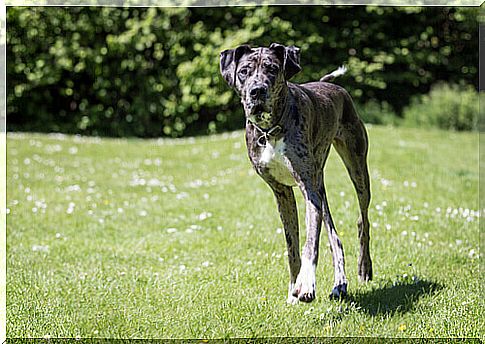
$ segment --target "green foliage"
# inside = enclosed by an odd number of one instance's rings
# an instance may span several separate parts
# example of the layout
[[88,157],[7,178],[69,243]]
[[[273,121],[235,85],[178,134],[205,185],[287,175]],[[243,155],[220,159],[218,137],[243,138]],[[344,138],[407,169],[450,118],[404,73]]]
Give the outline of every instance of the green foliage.
[[388,102],[384,102],[379,103],[372,100],[363,105],[357,104],[357,110],[360,116],[365,123],[384,125],[400,125],[400,120]]
[[476,84],[478,59],[477,10],[473,8],[419,8],[360,6],[352,7],[272,6],[268,7],[169,8],[62,7],[9,7],[7,11],[7,100],[8,126],[9,130],[56,131],[87,134],[148,137],[193,135],[240,128],[244,124],[241,107],[234,92],[227,87],[219,76],[219,51],[248,42],[253,45],[267,45],[274,41],[301,47],[303,71],[293,79],[297,82],[311,81],[345,63],[351,71],[337,81],[348,89],[358,103],[385,104],[398,114],[414,95],[428,93],[431,84],[439,80],[457,83]]
[[412,104],[404,110],[404,124],[408,126],[415,126],[428,128],[435,127],[460,131],[467,130],[478,130],[478,117],[479,103],[478,94],[472,86],[462,87],[457,85],[439,84],[434,86],[429,94],[413,99]]

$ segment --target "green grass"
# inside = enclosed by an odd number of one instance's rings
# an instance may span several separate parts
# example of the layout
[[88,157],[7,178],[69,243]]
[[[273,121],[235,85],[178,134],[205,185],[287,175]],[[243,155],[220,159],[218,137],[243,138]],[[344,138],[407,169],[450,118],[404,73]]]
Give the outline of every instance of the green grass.
[[[371,145],[369,159],[373,197],[370,211],[371,231],[371,252],[374,264],[374,280],[366,285],[357,282],[357,200],[342,162],[332,150],[326,169],[326,180],[330,207],[344,246],[350,298],[341,303],[327,299],[334,280],[326,234],[322,234],[321,252],[317,275],[317,299],[311,304],[286,305],[288,275],[284,238],[272,192],[253,171],[246,155],[243,132],[192,139],[166,140],[105,139],[39,134],[9,134],[7,138],[7,267],[7,337],[45,337],[205,338],[311,336],[456,337],[484,337],[483,300],[479,295],[478,170],[478,134],[372,127],[369,131]],[[300,222],[304,215],[304,205],[298,191]]]

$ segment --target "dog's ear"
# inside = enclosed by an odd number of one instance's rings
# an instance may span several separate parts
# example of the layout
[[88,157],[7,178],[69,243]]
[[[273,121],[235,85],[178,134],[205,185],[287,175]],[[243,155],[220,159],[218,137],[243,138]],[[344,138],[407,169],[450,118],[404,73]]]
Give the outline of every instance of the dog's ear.
[[237,63],[243,55],[251,51],[250,46],[245,44],[238,47],[234,49],[225,50],[220,53],[220,70],[222,75],[224,79],[228,84],[229,86],[234,87],[235,85],[235,75],[237,67]]
[[288,46],[290,47],[286,47],[286,55],[285,68],[286,78],[289,79],[294,75],[301,71],[300,60],[300,50],[298,47],[294,46]]
[[274,51],[277,56],[283,63],[285,75],[286,80],[288,80],[296,74],[301,71],[300,60],[300,49],[294,46],[286,47],[280,44],[276,43],[272,43],[269,48]]

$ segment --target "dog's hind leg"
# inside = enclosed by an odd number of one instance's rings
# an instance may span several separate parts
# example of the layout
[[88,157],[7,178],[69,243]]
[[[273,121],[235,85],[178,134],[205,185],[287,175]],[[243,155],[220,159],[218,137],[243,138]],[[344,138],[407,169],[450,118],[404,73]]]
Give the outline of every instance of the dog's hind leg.
[[[350,126],[349,123],[343,125],[339,136],[335,138],[333,145],[345,164],[357,193],[360,209],[360,217],[358,221],[358,232],[360,244],[360,250],[358,262],[358,276],[361,281],[368,281],[372,279],[373,272],[372,269],[372,263],[369,250],[369,230],[368,209],[370,201],[370,184],[367,163],[367,158],[368,142],[366,130],[361,120],[357,118]],[[357,116],[352,106],[353,115]]]
[[293,191],[291,187],[274,182],[269,182],[277,201],[280,218],[284,228],[287,247],[289,267],[290,279],[288,290],[288,294],[287,303],[294,304],[298,302],[298,298],[292,295],[292,292],[295,286],[296,280],[301,266],[301,262],[299,248],[299,230],[297,208]]
[[337,298],[337,299],[345,297],[347,293],[347,285],[348,283],[345,272],[345,266],[343,246],[335,228],[326,199],[324,194],[322,205],[323,205],[323,222],[327,230],[328,238],[332,255],[332,258],[334,270],[334,286],[330,295],[331,298]]

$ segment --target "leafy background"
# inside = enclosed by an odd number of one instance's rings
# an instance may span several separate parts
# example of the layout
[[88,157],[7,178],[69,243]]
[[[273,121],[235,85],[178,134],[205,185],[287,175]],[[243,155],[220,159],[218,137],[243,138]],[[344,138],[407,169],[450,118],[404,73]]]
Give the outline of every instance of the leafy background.
[[[242,111],[236,96],[224,83],[219,74],[219,51],[249,42],[253,45],[269,45],[272,41],[301,47],[303,71],[291,81],[300,82],[314,80],[344,63],[349,67],[349,73],[337,81],[348,89],[354,98],[365,121],[375,123],[432,126],[460,130],[476,129],[478,105],[477,87],[478,61],[478,8],[442,7],[312,6],[272,6],[263,7],[167,8],[75,7],[8,7],[7,12],[7,98],[8,130],[75,133],[91,135],[150,137],[196,135],[238,129],[244,126]],[[433,103],[437,108],[427,113]]]

